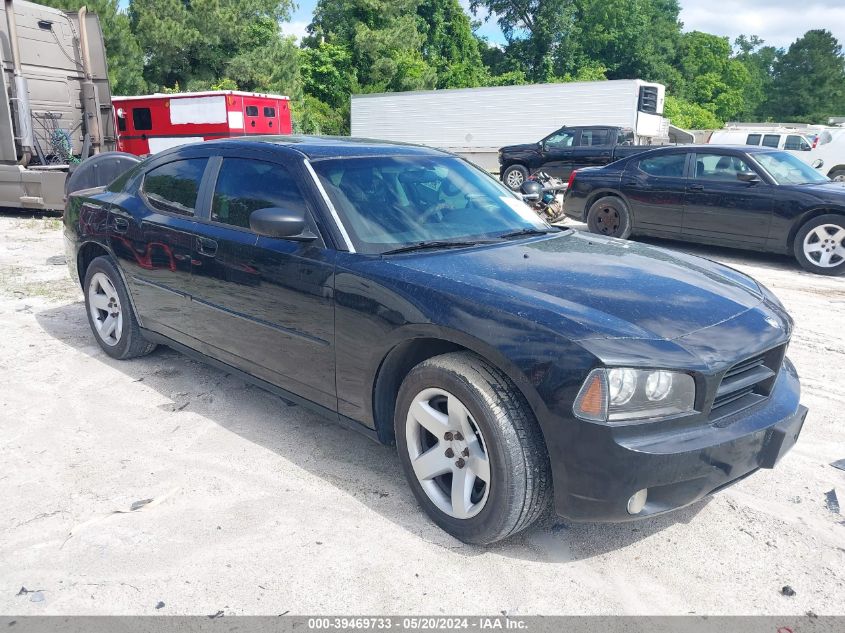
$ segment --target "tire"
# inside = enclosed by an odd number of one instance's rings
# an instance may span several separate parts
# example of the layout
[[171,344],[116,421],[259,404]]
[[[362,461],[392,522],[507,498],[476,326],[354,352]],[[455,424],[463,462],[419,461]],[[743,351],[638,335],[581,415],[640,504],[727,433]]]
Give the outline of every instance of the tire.
[[837,169],[828,174],[828,176],[831,180],[839,182],[845,182],[845,169]]
[[845,274],[845,216],[833,214],[827,214],[809,220],[801,227],[795,237],[793,247],[794,255],[799,263],[805,270],[818,274],[833,276]]
[[502,182],[510,189],[514,191],[520,191],[522,185],[527,179],[529,175],[528,169],[522,165],[517,164],[507,167],[502,174]]
[[626,204],[622,199],[612,196],[605,196],[592,204],[587,215],[587,223],[590,232],[611,237],[626,239],[632,234],[632,221],[630,212]]
[[[404,380],[399,391],[394,422],[399,456],[406,476],[418,502],[437,525],[456,538],[467,543],[485,545],[504,539],[529,527],[550,507],[552,496],[552,480],[548,454],[540,429],[524,397],[504,374],[476,355],[464,351],[433,357],[416,366]],[[457,488],[458,482],[464,483],[463,488]]]
[[91,261],[85,273],[84,285],[85,305],[89,323],[95,338],[105,353],[113,358],[122,360],[143,356],[152,352],[157,347],[143,338],[126,289],[114,262],[110,257],[100,256]]

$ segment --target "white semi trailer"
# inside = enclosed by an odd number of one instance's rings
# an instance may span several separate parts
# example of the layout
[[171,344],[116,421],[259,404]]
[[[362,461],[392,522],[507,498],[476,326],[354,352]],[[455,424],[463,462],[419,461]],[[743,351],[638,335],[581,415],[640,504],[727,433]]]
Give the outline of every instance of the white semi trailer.
[[615,126],[633,131],[638,144],[670,142],[670,123],[663,117],[665,90],[664,85],[637,80],[615,80],[610,81],[546,84],[353,95],[351,102],[351,136],[421,144],[446,150],[460,155],[489,170],[498,170],[497,151],[502,146],[536,142],[564,126]]

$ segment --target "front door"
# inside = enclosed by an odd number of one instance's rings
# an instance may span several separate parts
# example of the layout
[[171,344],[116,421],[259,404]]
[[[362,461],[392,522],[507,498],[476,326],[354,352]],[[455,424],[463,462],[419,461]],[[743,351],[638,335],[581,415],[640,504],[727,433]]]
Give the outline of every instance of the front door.
[[270,207],[306,209],[314,235],[319,233],[297,180],[305,175],[298,172],[297,166],[225,154],[214,158],[211,169],[216,172],[210,204],[196,237],[192,286],[192,314],[193,332],[202,351],[294,393],[334,410],[337,406],[334,373],[334,309],[333,286],[335,250],[326,248],[321,238],[305,242],[259,236],[249,229],[249,215],[256,210]]
[[575,147],[578,141],[579,132],[572,130],[563,130],[554,133],[542,141],[542,164],[537,171],[543,171],[554,177],[566,180],[575,166]]
[[183,340],[185,333],[190,331],[189,312],[194,234],[198,227],[195,217],[199,194],[208,158],[186,158],[165,163],[155,167],[144,175],[139,196],[124,196],[120,202],[112,207],[109,218],[109,238],[113,251],[120,262],[138,311],[138,316],[143,326],[153,328],[176,340]]
[[687,179],[685,175],[687,158],[686,151],[645,157],[630,162],[622,176],[621,189],[626,198],[631,209],[635,230],[660,234],[680,235],[683,225],[684,207]]
[[[771,224],[772,202],[772,185],[743,158],[732,154],[706,153],[698,152],[691,161],[692,173],[687,185],[683,232],[685,236],[704,238],[717,242],[765,245]],[[742,180],[749,175],[757,175],[758,182]]]

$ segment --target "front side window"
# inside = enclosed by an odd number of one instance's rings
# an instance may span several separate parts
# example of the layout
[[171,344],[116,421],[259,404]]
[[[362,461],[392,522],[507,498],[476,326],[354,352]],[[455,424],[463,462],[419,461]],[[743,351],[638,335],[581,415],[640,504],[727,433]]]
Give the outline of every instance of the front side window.
[[575,141],[575,133],[567,131],[559,131],[550,136],[544,141],[546,146],[553,148],[568,148],[573,146]]
[[589,129],[585,130],[582,130],[579,145],[582,146],[603,146],[608,144],[609,130],[593,129]]
[[785,142],[784,147],[785,150],[802,151],[809,151],[811,148],[810,144],[801,136],[797,135],[788,135]]
[[211,217],[213,221],[249,229],[249,216],[256,210],[272,207],[300,211],[306,215],[306,203],[294,178],[286,168],[276,164],[252,160],[235,158],[224,158],[218,177],[212,201]]
[[755,173],[745,160],[736,156],[731,155],[707,154],[698,154],[696,158],[695,178],[700,179],[715,180],[738,181],[740,174],[751,174]]
[[774,148],[778,148],[780,141],[780,135],[774,134],[768,134],[763,136],[762,145],[766,147]]
[[766,152],[753,154],[754,159],[770,174],[777,184],[782,185],[808,184],[815,183],[829,182],[829,179],[795,156],[784,152]]
[[150,206],[158,210],[175,214],[191,216],[195,214],[196,203],[200,186],[207,161],[206,157],[171,162],[151,170],[144,176],[142,190]]
[[683,177],[686,160],[686,154],[673,154],[669,155],[658,156],[641,159],[638,164],[638,168],[649,175],[663,177]]
[[313,161],[312,165],[357,250],[364,253],[379,253],[420,242],[437,241],[477,241],[499,238],[505,234],[523,230],[548,231],[549,227],[521,200],[492,177],[458,158],[405,156],[331,159]]
[[152,130],[151,112],[150,108],[133,108],[132,112],[134,129],[138,131]]

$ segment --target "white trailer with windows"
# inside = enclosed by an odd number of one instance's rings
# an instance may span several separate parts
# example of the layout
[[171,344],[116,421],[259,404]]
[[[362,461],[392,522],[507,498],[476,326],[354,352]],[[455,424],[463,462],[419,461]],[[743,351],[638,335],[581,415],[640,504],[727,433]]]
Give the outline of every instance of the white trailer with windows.
[[536,142],[563,126],[616,126],[632,130],[638,143],[669,142],[669,123],[663,116],[665,93],[664,85],[638,80],[616,80],[610,81],[546,84],[353,95],[351,103],[351,136],[427,145],[459,154],[487,169],[498,170],[497,153],[501,146]]

